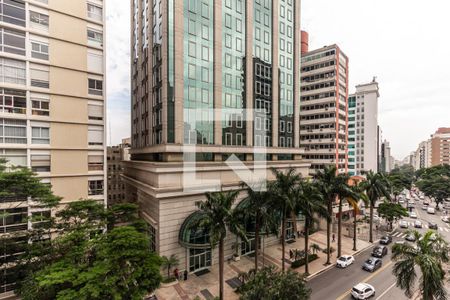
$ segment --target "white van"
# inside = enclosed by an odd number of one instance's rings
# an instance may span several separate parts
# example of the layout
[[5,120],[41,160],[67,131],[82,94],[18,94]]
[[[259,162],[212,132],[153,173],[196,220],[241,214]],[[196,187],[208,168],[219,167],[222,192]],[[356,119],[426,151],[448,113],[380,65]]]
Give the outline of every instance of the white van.
[[430,214],[435,214],[435,208],[431,207],[428,207],[427,209],[427,213]]

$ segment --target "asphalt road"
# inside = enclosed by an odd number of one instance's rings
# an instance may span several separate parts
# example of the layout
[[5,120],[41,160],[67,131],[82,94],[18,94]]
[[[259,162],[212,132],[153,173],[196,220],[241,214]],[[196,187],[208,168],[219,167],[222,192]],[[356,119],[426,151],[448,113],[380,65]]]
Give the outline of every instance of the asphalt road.
[[[389,254],[383,258],[383,267],[373,273],[366,272],[361,268],[364,261],[369,258],[372,250],[376,243],[373,246],[355,256],[355,263],[345,269],[333,268],[317,276],[307,283],[312,290],[311,300],[322,300],[335,299],[339,300],[346,299],[351,299],[350,291],[353,286],[361,282],[366,282],[374,286],[376,291],[376,296],[371,299],[396,300],[408,299],[402,290],[397,287],[395,283],[396,279],[392,273],[393,262],[391,260],[391,247],[393,243],[389,246]],[[403,240],[406,235],[407,229],[415,229],[422,233],[428,230],[428,222],[433,220],[438,226],[438,232],[450,243],[450,225],[440,219],[444,215],[442,209],[434,214],[429,214],[424,210],[420,209],[423,205],[423,201],[415,201],[415,206],[414,211],[418,214],[418,219],[408,218],[403,219],[409,223],[409,228],[405,229],[397,228],[393,234],[393,242]],[[421,220],[424,226],[419,229],[414,227],[415,220]],[[435,207],[434,202],[431,206]]]

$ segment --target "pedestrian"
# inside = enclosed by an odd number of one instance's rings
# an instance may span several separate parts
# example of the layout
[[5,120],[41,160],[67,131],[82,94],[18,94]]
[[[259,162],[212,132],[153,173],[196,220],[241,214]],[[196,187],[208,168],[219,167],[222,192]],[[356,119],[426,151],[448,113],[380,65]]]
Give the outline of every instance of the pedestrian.
[[289,250],[290,260],[294,259],[293,258],[293,253],[292,249]]
[[335,234],[333,232],[332,237],[332,242],[335,242]]
[[177,267],[174,271],[174,275],[175,279],[177,279],[178,281],[179,277],[179,271]]
[[184,281],[186,281],[188,277],[188,272],[186,269],[184,272]]

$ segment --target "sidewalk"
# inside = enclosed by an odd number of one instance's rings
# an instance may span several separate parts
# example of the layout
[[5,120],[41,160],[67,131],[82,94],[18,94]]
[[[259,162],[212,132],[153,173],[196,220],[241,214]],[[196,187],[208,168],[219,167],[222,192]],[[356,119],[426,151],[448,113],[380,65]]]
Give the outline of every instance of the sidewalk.
[[[214,265],[211,269],[209,273],[199,276],[193,274],[189,276],[187,281],[180,282],[172,286],[159,288],[155,293],[160,300],[193,299],[198,296],[201,299],[212,299],[217,296],[219,291],[218,278],[218,265]],[[244,256],[237,262],[225,262],[224,270],[225,274],[224,297],[228,300],[238,299],[239,295],[234,292],[234,290],[227,281],[236,278],[240,272],[246,272],[254,267],[254,257]],[[260,254],[259,263],[260,267],[271,265],[281,269],[281,244],[264,248],[264,255]],[[310,278],[327,269],[334,266],[336,261],[337,239],[331,245],[336,251],[332,253],[331,258],[332,265],[328,266],[324,265],[327,257],[326,253],[320,252],[316,254],[320,257],[309,264]],[[371,244],[361,240],[357,240],[357,248],[359,251],[353,251],[353,239],[348,237],[343,237],[342,242],[342,254],[352,255],[370,246]],[[322,249],[326,248],[326,231],[320,231],[311,235],[309,241],[310,246],[317,243]],[[286,258],[289,259],[289,250],[292,249],[304,250],[304,238],[299,238],[294,243],[286,244]],[[297,272],[304,273],[304,265],[294,270]],[[286,269],[290,268],[289,262],[285,264]]]

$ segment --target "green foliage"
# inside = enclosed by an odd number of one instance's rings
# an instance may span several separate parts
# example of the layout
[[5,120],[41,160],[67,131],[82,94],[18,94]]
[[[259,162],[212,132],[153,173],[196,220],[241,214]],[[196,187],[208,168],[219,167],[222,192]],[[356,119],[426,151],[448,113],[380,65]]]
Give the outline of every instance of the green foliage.
[[335,251],[334,247],[329,247],[329,251],[328,248],[322,249],[322,252],[325,253],[330,253],[330,254],[334,252],[335,252]]
[[392,193],[396,199],[398,195],[405,189],[410,190],[415,178],[415,174],[414,169],[410,166],[402,166],[392,170],[387,177],[390,183]]
[[171,278],[170,273],[171,269],[179,264],[179,261],[176,255],[174,254],[173,253],[170,257],[162,256],[162,266],[163,268],[167,268],[167,278]]
[[274,268],[270,267],[266,267],[251,276],[250,280],[243,284],[238,290],[241,300],[304,300],[310,298],[311,290],[306,286],[306,282],[304,276],[290,270],[284,273],[280,272],[276,272]]
[[410,232],[415,236],[416,240],[415,245],[407,244],[395,244],[392,248],[392,258],[395,263],[393,269],[393,273],[397,280],[397,284],[401,289],[405,290],[405,294],[408,298],[412,298],[414,285],[417,278],[417,269],[420,269],[421,274],[419,288],[423,299],[432,299],[443,300],[447,299],[447,293],[444,284],[445,276],[445,272],[442,265],[449,262],[449,248],[448,243],[444,240],[442,236],[430,230],[423,235],[416,231]]
[[[291,268],[294,269],[303,266],[306,262],[306,258],[302,258],[293,262],[292,261]],[[319,258],[317,254],[310,254],[308,257],[308,262],[311,262]]]
[[442,203],[446,199],[450,197],[450,165],[440,165],[425,169],[420,172],[420,174],[416,183],[417,187],[426,195],[434,199],[437,204]]
[[378,212],[379,216],[386,219],[392,228],[392,223],[398,220],[403,218],[401,217],[408,217],[409,215],[406,209],[401,205],[400,204],[386,201],[378,205]]
[[[150,242],[148,236],[142,231],[142,227],[129,225],[116,227],[112,226],[110,230],[105,231],[105,226],[120,218],[111,217],[111,215],[128,215],[132,206],[107,209],[101,204],[92,200],[82,200],[78,202],[69,203],[57,213],[58,221],[56,229],[59,233],[57,237],[52,240],[43,243],[37,242],[31,244],[20,261],[20,269],[24,279],[19,285],[18,293],[24,300],[33,299],[142,299],[143,295],[157,288],[161,280],[160,269],[162,261],[156,254],[149,251]],[[140,224],[136,218],[127,218],[131,224]],[[28,232],[29,236],[34,239],[34,232]],[[134,216],[138,209],[134,206]]]

